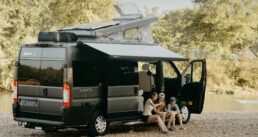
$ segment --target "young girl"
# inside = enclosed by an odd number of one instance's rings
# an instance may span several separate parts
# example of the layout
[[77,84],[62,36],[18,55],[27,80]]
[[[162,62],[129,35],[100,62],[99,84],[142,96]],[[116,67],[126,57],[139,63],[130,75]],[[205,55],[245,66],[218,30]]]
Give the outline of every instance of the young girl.
[[153,116],[152,111],[156,111],[156,107],[160,105],[161,104],[156,104],[156,106],[153,102],[157,100],[157,94],[156,92],[152,92],[150,97],[146,102],[144,107],[143,118],[142,118],[144,122],[153,123],[158,123],[159,128],[160,128],[163,133],[168,133],[169,131],[166,127],[164,123],[160,117],[159,115],[154,115]]

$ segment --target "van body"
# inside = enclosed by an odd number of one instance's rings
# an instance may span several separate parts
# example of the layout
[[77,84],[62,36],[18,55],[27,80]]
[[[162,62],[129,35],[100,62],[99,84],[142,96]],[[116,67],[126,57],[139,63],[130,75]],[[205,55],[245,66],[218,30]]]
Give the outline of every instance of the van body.
[[[185,70],[181,74],[173,60],[166,60],[164,61],[152,59],[145,61],[148,63],[156,66],[156,74],[149,76],[146,71],[139,71],[138,62],[145,59],[128,57],[128,59],[121,59],[111,58],[107,55],[85,44],[81,45],[77,43],[62,44],[49,44],[34,44],[22,46],[16,64],[15,86],[17,95],[14,99],[13,107],[14,119],[22,123],[26,123],[25,127],[31,128],[40,127],[46,131],[56,130],[61,128],[72,127],[78,128],[84,126],[88,126],[97,115],[102,115],[106,122],[136,120],[141,119],[143,105],[148,96],[151,91],[164,92],[166,95],[166,102],[172,96],[177,97],[179,105],[187,109],[184,121],[186,124],[190,117],[190,113],[201,113],[203,108],[206,80],[206,67],[205,60],[197,60],[191,61]],[[164,77],[164,72],[163,63],[167,62],[170,68],[177,75],[174,77]],[[200,73],[194,73],[194,69],[196,63],[200,64],[197,69],[200,69]],[[93,133],[95,135],[103,133],[97,131]]]

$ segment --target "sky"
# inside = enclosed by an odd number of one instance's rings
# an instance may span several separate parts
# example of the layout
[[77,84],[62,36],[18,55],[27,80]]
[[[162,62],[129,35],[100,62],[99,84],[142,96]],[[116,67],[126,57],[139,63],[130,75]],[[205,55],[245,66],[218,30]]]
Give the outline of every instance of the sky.
[[169,10],[174,10],[184,8],[192,8],[193,6],[192,0],[118,0],[118,2],[123,3],[135,3],[140,10],[144,13],[144,7],[148,7],[150,10],[153,7],[158,7],[159,10],[157,11],[160,13],[162,13]]

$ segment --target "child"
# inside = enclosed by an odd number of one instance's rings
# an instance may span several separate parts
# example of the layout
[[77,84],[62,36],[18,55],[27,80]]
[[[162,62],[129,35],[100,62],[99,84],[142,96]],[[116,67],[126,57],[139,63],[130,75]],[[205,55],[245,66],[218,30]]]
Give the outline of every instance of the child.
[[[167,109],[174,113],[176,117],[178,117],[180,125],[180,129],[179,127],[180,130],[185,130],[185,127],[183,126],[181,113],[177,104],[176,103],[176,98],[175,97],[171,97],[170,99],[170,103],[167,105]],[[175,126],[175,119],[173,119],[173,128],[176,129]]]

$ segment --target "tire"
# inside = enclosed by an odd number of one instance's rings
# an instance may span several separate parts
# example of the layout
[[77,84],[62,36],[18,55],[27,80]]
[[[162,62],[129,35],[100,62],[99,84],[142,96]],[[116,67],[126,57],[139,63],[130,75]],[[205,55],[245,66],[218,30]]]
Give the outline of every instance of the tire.
[[186,105],[182,105],[180,109],[182,117],[182,120],[183,124],[187,124],[189,122],[191,115],[191,114],[187,106]]
[[98,112],[95,112],[93,116],[91,122],[90,120],[89,129],[90,135],[95,136],[104,135],[106,133],[108,125],[107,121],[105,117],[102,113]]

